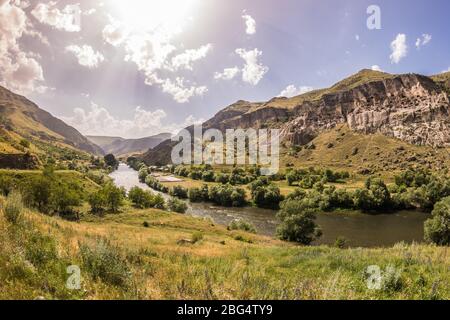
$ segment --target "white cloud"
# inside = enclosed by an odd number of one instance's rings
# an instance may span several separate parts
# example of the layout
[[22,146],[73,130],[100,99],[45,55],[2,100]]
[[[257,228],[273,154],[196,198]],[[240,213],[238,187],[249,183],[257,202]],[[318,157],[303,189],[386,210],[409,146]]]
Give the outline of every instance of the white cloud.
[[422,34],[422,38],[418,37],[415,44],[417,49],[420,49],[421,46],[425,46],[426,45],[432,40],[432,36],[429,34]]
[[392,51],[392,52],[390,56],[391,63],[396,63],[397,65],[400,61],[400,60],[406,57],[408,49],[406,42],[406,35],[404,34],[398,34],[394,40],[392,42],[390,46]]
[[443,73],[450,72],[450,67],[447,69],[442,71],[441,73]]
[[23,94],[27,94],[34,91],[38,92],[42,92],[47,89],[43,84],[44,79],[42,67],[37,60],[38,56],[32,52],[27,52],[23,51],[19,44],[20,39],[24,34],[33,35],[39,35],[32,28],[32,26],[27,19],[26,14],[23,8],[26,8],[27,3],[23,1],[16,1],[0,0],[0,85],[4,86],[16,92]]
[[195,96],[203,96],[208,90],[206,86],[186,86],[184,78],[177,77],[175,81],[168,79],[164,80],[161,85],[163,92],[170,94],[176,102],[180,103],[184,103],[189,102],[190,99]]
[[289,85],[277,96],[282,97],[288,97],[288,98],[296,96],[312,91],[315,88],[313,88],[309,86],[301,86],[297,88],[295,85]]
[[103,39],[108,43],[116,47],[122,44],[126,38],[128,34],[128,32],[122,23],[121,23],[117,20],[116,20],[111,17],[109,17],[110,21],[110,23],[104,27],[102,34],[103,34]]
[[57,3],[56,1],[51,1],[47,3],[40,3],[30,12],[40,23],[48,25],[59,30],[70,32],[79,32],[81,29],[81,25],[80,18],[81,12],[78,5],[67,5],[61,10],[56,7]]
[[371,68],[371,70],[376,71],[383,72],[383,70],[379,67],[381,66],[376,65],[372,65]]
[[242,70],[242,77],[243,81],[249,83],[253,85],[257,85],[263,78],[265,74],[269,71],[269,68],[259,63],[258,58],[262,55],[262,51],[260,51],[256,48],[248,51],[244,49],[240,48],[235,51],[245,62],[245,64]]
[[222,79],[223,80],[230,80],[234,78],[240,73],[240,69],[237,67],[233,67],[231,68],[226,68],[222,71],[224,72],[216,72],[214,75],[214,79],[218,80]]
[[241,17],[244,19],[246,26],[246,32],[248,35],[252,35],[256,33],[256,22],[254,18],[247,14],[245,14]]
[[193,124],[205,122],[203,119],[197,119],[191,115],[186,118],[182,123],[172,123],[169,125],[164,124],[162,121],[168,117],[164,110],[160,109],[153,111],[147,111],[140,107],[136,107],[132,116],[128,119],[119,119],[110,114],[107,109],[92,103],[90,109],[87,111],[81,108],[75,108],[73,117],[60,117],[67,123],[73,126],[86,135],[97,135],[116,136],[118,131],[123,138],[136,138],[149,136],[165,132],[176,133],[181,129]]
[[355,40],[358,41],[360,40],[360,37],[357,33],[355,36]]
[[99,52],[94,50],[91,46],[87,45],[79,46],[75,45],[71,45],[66,47],[66,51],[74,54],[78,60],[78,63],[81,65],[91,69],[98,67],[100,63],[104,61],[104,56]]
[[180,54],[179,54],[172,58],[172,67],[176,70],[183,68],[189,70],[193,70],[193,65],[192,67],[193,62],[197,61],[203,58],[205,58],[212,48],[212,44],[204,45],[197,49],[190,49]]

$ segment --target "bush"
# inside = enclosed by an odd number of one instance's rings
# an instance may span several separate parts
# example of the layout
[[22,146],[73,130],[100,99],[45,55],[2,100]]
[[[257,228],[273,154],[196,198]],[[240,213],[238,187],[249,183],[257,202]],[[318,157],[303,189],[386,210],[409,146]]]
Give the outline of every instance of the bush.
[[20,142],[20,145],[25,148],[30,148],[30,142],[28,140],[24,139],[23,138]]
[[119,164],[119,162],[118,162],[113,154],[108,154],[104,156],[104,161],[106,165],[107,166],[114,170],[118,168]]
[[145,182],[146,179],[149,174],[148,168],[146,166],[142,166],[139,170],[138,175],[140,183],[141,182]]
[[183,199],[187,199],[188,197],[188,190],[185,188],[181,186],[174,186],[169,192],[170,195],[174,197],[177,197]]
[[344,237],[337,237],[335,241],[334,246],[338,248],[343,249],[346,247],[348,242],[346,238]]
[[85,244],[80,244],[80,252],[84,267],[92,276],[95,279],[100,279],[106,283],[120,287],[128,287],[131,276],[131,272],[124,258],[117,247],[113,246],[110,242],[104,239],[98,239],[93,247]]
[[130,190],[128,194],[128,198],[132,201],[133,205],[137,208],[143,209],[146,208],[150,208],[154,206],[154,198],[153,194],[149,191],[146,191],[136,186]]
[[107,204],[106,202],[106,198],[103,192],[99,191],[89,195],[88,200],[89,205],[91,206],[91,212],[95,214],[98,214],[103,213],[106,209]]
[[76,186],[65,183],[60,183],[54,186],[53,190],[50,197],[50,201],[54,210],[61,214],[69,213],[73,207],[81,205],[81,196],[76,187]]
[[442,200],[436,204],[434,209],[432,212],[432,218],[426,221],[424,225],[425,237],[426,241],[434,243],[438,245],[450,245],[450,196]]
[[245,197],[245,190],[241,188],[231,186],[230,183],[226,185],[220,185],[214,186],[210,188],[208,196],[211,201],[219,205],[227,207],[239,207],[245,205],[246,202]]
[[15,224],[19,222],[21,218],[23,210],[23,204],[22,197],[20,193],[16,191],[12,191],[7,197],[6,202],[3,209],[4,211],[5,218],[11,223]]
[[198,231],[192,234],[191,239],[192,243],[194,243],[194,244],[202,240],[204,237],[203,233],[202,233]]
[[189,189],[188,196],[189,200],[192,202],[205,202],[209,200],[208,194],[209,190],[208,185],[207,186],[206,184],[201,187],[203,188],[193,188]]
[[278,209],[279,207],[279,203],[283,200],[283,196],[281,195],[280,190],[277,186],[271,184],[267,186],[260,186],[255,189],[252,193],[252,198],[254,202],[257,206],[261,208]]
[[101,192],[102,192],[106,202],[105,202],[107,207],[111,212],[115,213],[119,211],[119,207],[123,205],[123,201],[125,197],[126,192],[124,188],[121,188],[117,187],[112,183],[108,183],[108,184],[104,186]]
[[252,233],[256,233],[257,232],[255,227],[250,222],[240,219],[235,219],[228,225],[227,229],[230,230],[240,230]]
[[382,180],[369,178],[366,182],[366,188],[361,190],[361,189],[356,190],[355,195],[355,206],[360,209],[364,211],[373,211],[384,210],[389,207],[391,203],[391,199],[390,194],[388,189]]
[[168,201],[167,205],[169,210],[173,212],[180,213],[184,213],[186,212],[188,208],[187,204],[183,201],[179,200],[176,198],[172,198]]

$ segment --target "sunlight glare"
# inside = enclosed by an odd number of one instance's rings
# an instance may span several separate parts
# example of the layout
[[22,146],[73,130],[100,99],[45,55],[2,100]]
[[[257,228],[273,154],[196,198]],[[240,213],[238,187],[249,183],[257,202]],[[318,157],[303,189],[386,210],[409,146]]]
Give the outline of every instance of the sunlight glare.
[[110,0],[114,12],[118,19],[127,27],[133,29],[137,29],[145,31],[152,30],[164,30],[165,32],[174,33],[181,31],[183,25],[190,17],[194,12],[194,6],[197,0]]

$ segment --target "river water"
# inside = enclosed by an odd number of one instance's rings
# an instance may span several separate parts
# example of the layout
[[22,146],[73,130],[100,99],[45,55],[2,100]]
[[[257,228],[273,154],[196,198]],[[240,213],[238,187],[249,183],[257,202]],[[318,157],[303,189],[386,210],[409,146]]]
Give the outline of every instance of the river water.
[[[380,247],[389,246],[402,241],[409,243],[414,242],[421,242],[423,238],[423,222],[429,218],[429,214],[413,211],[403,211],[395,213],[371,215],[354,212],[344,212],[318,213],[317,222],[323,230],[323,236],[314,244],[333,244],[337,237],[343,237],[347,239],[350,246],[357,247]],[[252,223],[260,234],[274,236],[278,222],[276,216],[276,211],[251,207],[237,208],[229,208],[219,207],[209,203],[188,203],[189,207],[187,214],[200,217],[211,217],[215,223],[226,225],[235,219],[242,218]],[[117,185],[124,187],[128,190],[135,185],[147,190],[151,189],[145,184],[139,182],[138,175],[136,171],[122,163],[117,170],[109,175]]]

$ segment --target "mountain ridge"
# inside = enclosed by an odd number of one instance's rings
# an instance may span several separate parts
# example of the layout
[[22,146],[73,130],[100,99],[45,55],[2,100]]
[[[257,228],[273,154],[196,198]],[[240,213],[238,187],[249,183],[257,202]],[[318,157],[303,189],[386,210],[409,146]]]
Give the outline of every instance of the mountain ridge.
[[67,150],[72,150],[69,152],[79,152],[97,155],[104,154],[100,147],[92,143],[77,130],[41,108],[36,104],[27,98],[0,86],[0,152],[7,154],[13,154],[36,153],[45,157],[50,155],[53,151],[63,153]]
[[146,151],[151,148],[153,148],[165,140],[169,139],[172,135],[169,133],[161,133],[156,135],[152,136],[134,139],[127,139],[120,137],[96,136],[86,136],[90,141],[100,146],[105,153],[111,153],[118,156],[135,153],[141,153]]
[[[286,146],[293,145],[304,146],[311,142],[323,132],[345,124],[351,130],[361,134],[368,135],[379,133],[391,138],[417,145],[445,148],[450,146],[450,105],[449,101],[450,73],[445,73],[428,77],[413,73],[398,75],[365,69],[338,82],[329,88],[320,89],[290,98],[277,97],[265,102],[249,102],[241,100],[221,110],[214,116],[203,124],[204,130],[211,128],[219,129],[276,128],[281,129],[283,142]],[[151,165],[152,159],[170,162],[170,143],[165,143],[165,148],[156,148],[142,155],[142,159]],[[161,154],[154,156],[155,151]]]

